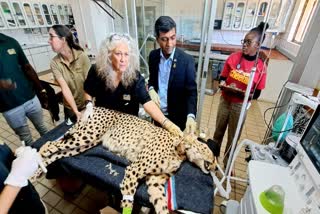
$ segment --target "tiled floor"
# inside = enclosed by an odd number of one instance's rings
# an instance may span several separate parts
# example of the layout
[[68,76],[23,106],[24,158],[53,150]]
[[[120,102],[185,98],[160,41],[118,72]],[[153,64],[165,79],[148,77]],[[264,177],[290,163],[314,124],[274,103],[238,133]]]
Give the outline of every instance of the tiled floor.
[[[50,213],[70,213],[75,214],[98,213],[98,210],[106,205],[109,200],[108,195],[90,186],[86,186],[78,196],[74,198],[66,198],[58,186],[55,180],[48,180],[44,178],[35,184],[35,187],[48,208]],[[263,119],[263,111],[274,104],[258,101],[253,101],[251,107],[248,112],[246,120],[240,140],[247,138],[260,143],[264,136],[266,129]],[[200,129],[207,132],[207,137],[212,137],[215,127],[215,122],[220,94],[217,94],[213,96],[205,96],[205,99],[203,107],[203,114]],[[0,117],[0,139],[7,143],[13,151],[18,147],[20,143],[14,132],[10,129],[2,115]],[[246,155],[243,149],[236,161],[235,168],[235,174],[237,177],[246,178],[246,172],[247,164],[245,160]],[[232,190],[231,199],[240,200],[242,197],[246,188],[246,184],[239,182],[234,182],[232,185]],[[44,110],[45,121],[48,128],[51,129],[54,127],[52,123],[48,112]],[[220,213],[218,205],[224,200],[221,196],[216,196],[214,213]],[[34,139],[39,138],[39,135],[30,123],[30,126]],[[223,154],[224,144],[223,146],[221,155]]]

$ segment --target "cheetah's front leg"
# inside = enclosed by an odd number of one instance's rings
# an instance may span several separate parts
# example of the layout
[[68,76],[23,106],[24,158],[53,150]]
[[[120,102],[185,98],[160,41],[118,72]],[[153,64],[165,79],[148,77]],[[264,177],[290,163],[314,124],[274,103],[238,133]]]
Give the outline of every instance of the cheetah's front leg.
[[151,175],[147,177],[146,182],[148,189],[149,199],[150,201],[153,205],[157,214],[168,214],[169,212],[167,206],[167,202],[165,194],[165,184],[169,177],[168,175],[164,174],[160,175]]
[[138,185],[138,181],[147,175],[147,167],[142,167],[141,163],[135,162],[134,162],[126,168],[124,177],[122,182],[120,185],[121,192],[123,196],[121,203],[121,207],[123,208],[123,214],[131,214],[133,205],[133,199]]

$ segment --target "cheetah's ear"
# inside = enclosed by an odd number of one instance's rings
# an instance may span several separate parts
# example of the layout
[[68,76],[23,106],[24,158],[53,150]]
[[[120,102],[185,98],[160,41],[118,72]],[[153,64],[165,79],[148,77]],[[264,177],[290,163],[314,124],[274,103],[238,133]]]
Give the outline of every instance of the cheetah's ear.
[[186,145],[190,145],[191,147],[191,144],[194,144],[197,138],[195,135],[191,134],[186,134],[188,135],[184,135],[184,138],[183,136]]
[[214,140],[210,139],[209,139],[206,141],[200,138],[198,138],[198,142],[199,141],[207,145],[212,152],[214,156],[219,157],[220,151],[220,146],[218,146],[218,145]]

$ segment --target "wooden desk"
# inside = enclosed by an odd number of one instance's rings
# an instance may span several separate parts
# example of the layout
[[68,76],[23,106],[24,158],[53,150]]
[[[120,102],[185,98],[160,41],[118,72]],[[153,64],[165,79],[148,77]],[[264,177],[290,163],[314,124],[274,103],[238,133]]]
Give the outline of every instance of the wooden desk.
[[[225,60],[227,59],[229,55],[224,54],[210,53],[209,56],[210,59]],[[187,50],[184,52],[190,55],[195,57],[199,57],[199,52],[195,51],[191,51]]]
[[[219,44],[212,44],[211,49],[213,51],[218,51],[231,53],[239,51],[243,50],[241,45],[237,45]],[[182,43],[178,41],[177,42],[177,47],[183,48],[190,51],[199,51],[200,47],[200,44],[194,43]],[[269,59],[286,60],[288,60],[289,59],[277,50],[272,48]],[[267,54],[268,56],[269,50],[264,50],[264,49],[261,51],[265,52],[266,56]],[[224,55],[226,54],[221,54]]]
[[55,80],[52,73],[50,72],[45,74],[39,75],[39,79],[48,83],[55,86],[59,86],[59,85]]

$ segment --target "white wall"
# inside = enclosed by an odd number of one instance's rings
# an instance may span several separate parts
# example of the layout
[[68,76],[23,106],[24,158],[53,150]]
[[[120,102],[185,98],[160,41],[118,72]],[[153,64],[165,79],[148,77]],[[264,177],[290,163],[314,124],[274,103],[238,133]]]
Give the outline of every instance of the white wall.
[[[84,47],[87,47],[89,52],[95,54],[97,53],[101,43],[112,31],[112,18],[106,13],[96,4],[92,1],[84,0],[70,0],[71,5],[73,10],[74,17],[79,37],[80,44]],[[109,8],[101,4],[107,10],[111,12]]]
[[288,79],[290,73],[292,69],[293,63],[292,61],[288,60],[279,60],[271,59],[268,66],[267,73],[267,79],[266,86],[264,90],[262,90],[261,95],[258,100],[261,100],[275,103],[283,85]]
[[[200,0],[196,1],[192,0],[165,0],[164,15],[171,16],[175,21],[177,25],[177,35],[180,40],[182,36],[184,40],[189,40],[195,38],[200,38],[201,32],[201,27],[203,19],[204,6],[205,2],[204,0]],[[217,1],[216,19],[221,19],[222,17],[224,1],[222,0]],[[223,41],[222,39],[218,40],[224,36],[223,33],[222,37],[219,31],[218,33],[212,37],[217,41]],[[232,39],[229,38],[231,34],[227,33],[227,40],[233,44]],[[240,44],[240,39],[238,39],[238,44]],[[208,7],[210,8],[210,4]]]
[[315,88],[317,84],[317,83],[320,79],[320,71],[319,67],[320,63],[319,64],[320,56],[320,34],[319,34],[315,43],[312,49],[312,51],[309,57],[303,73],[300,79],[299,84],[313,88]]

